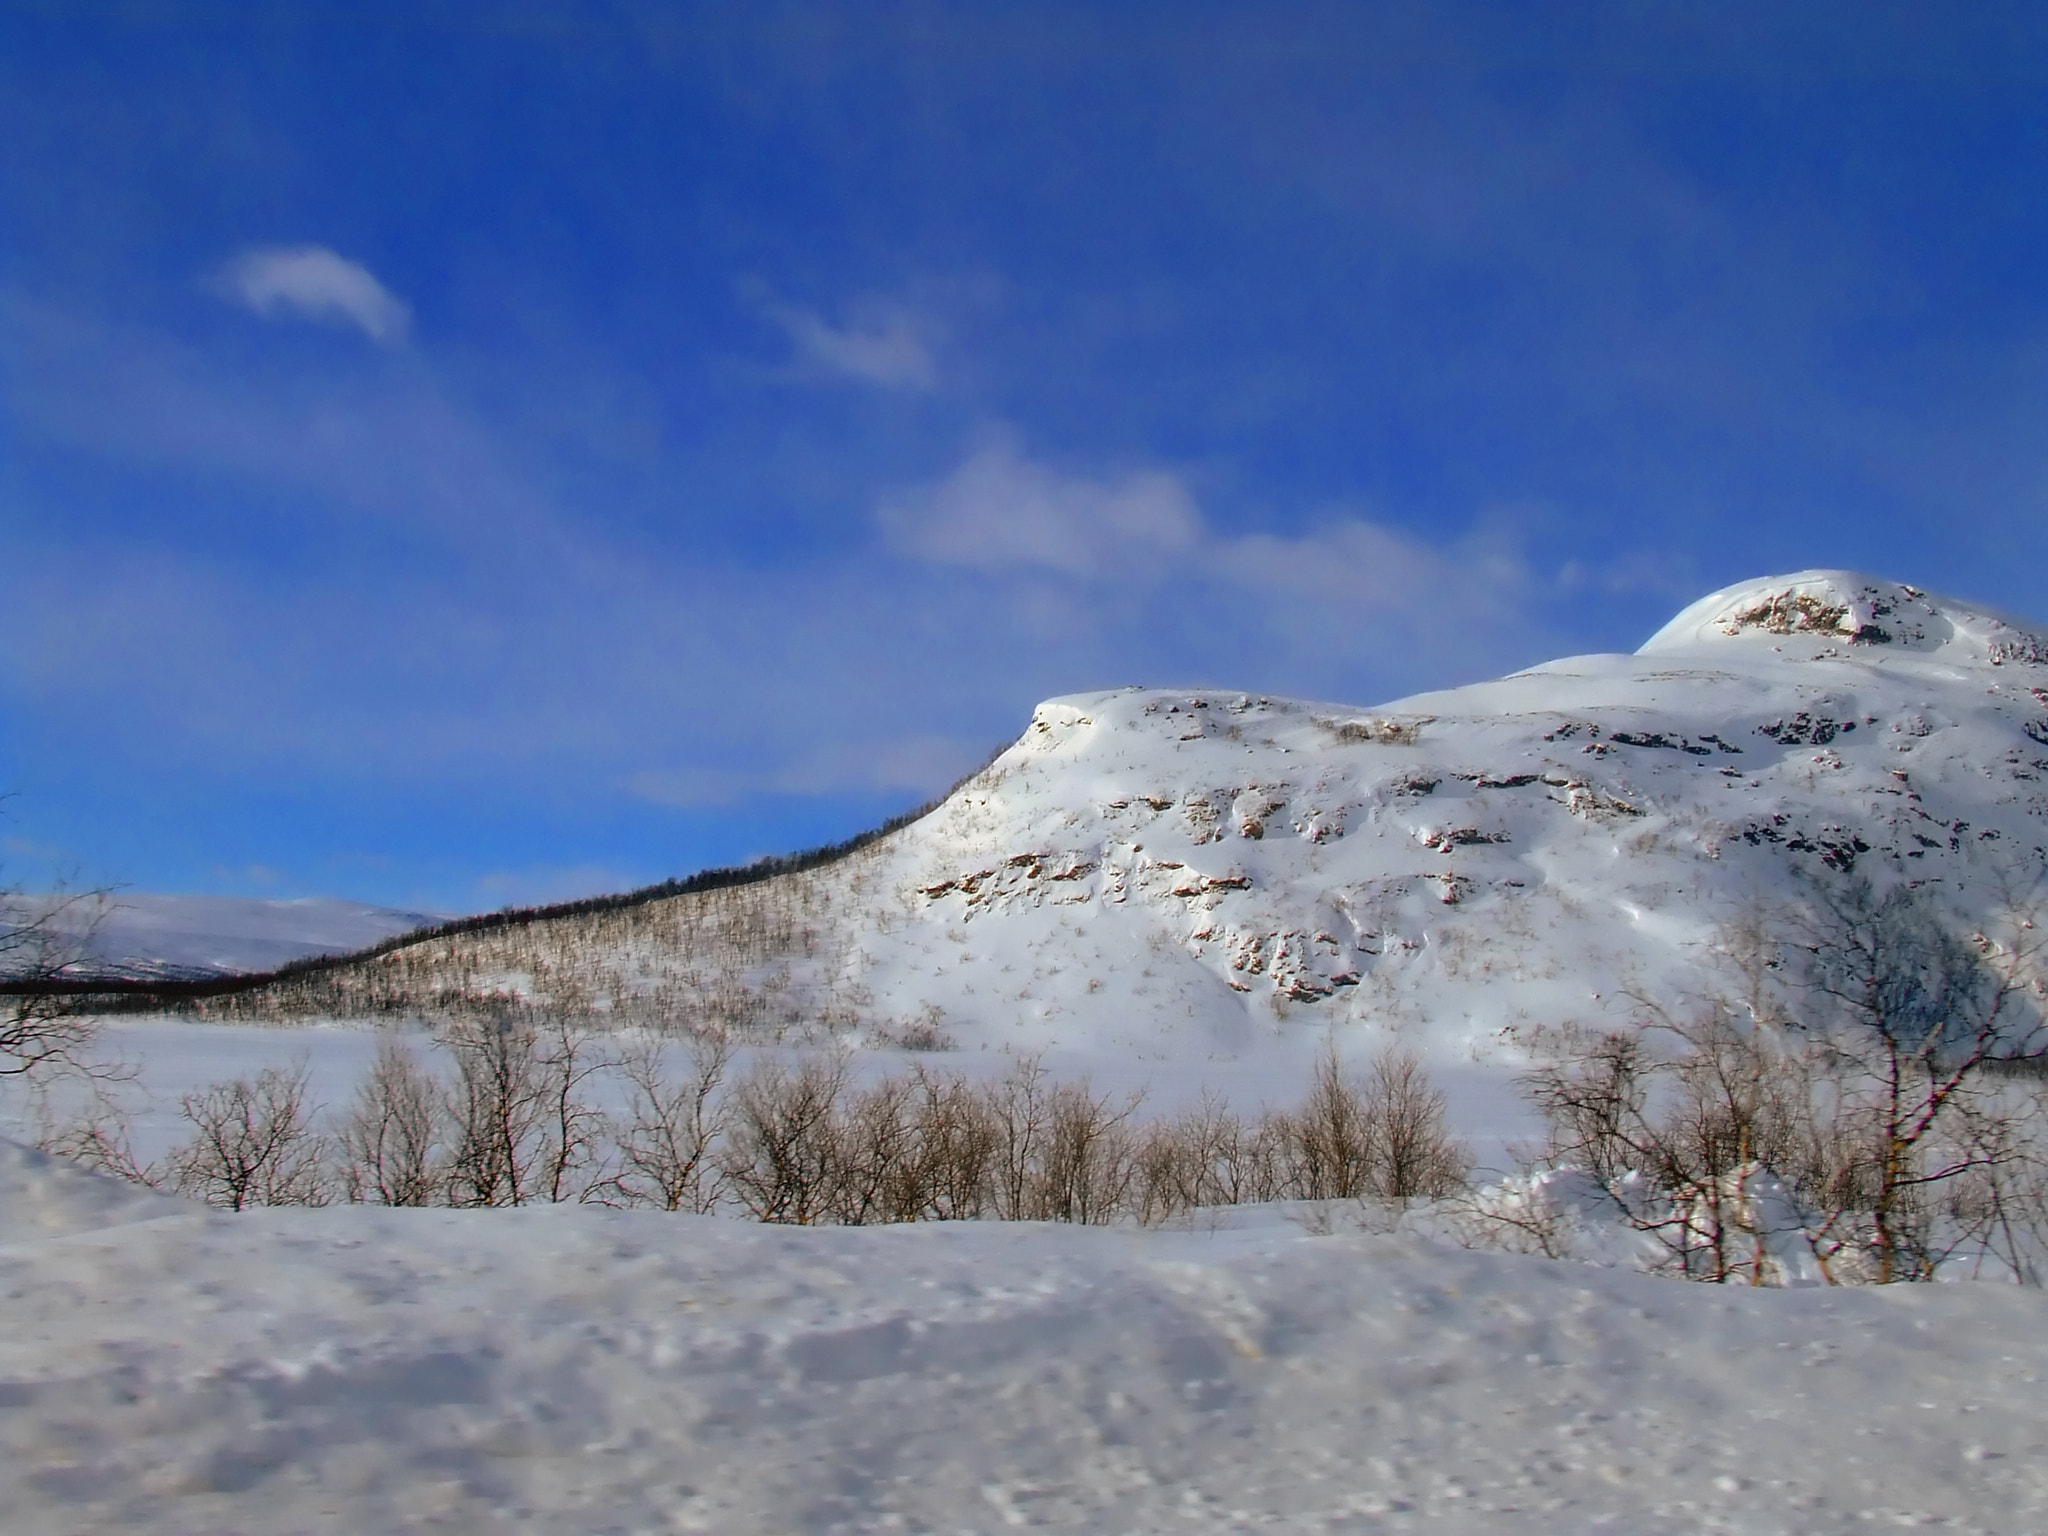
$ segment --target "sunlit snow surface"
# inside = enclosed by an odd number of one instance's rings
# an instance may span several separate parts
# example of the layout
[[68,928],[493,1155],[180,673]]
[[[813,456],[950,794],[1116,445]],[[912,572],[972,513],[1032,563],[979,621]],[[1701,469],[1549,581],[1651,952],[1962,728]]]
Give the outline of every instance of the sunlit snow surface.
[[591,1208],[482,1212],[334,1209],[229,1215],[114,1191],[0,1146],[0,1528],[15,1536],[86,1532],[722,1531],[1284,1530],[1865,1532],[1904,1524],[2014,1534],[2048,1529],[2048,1309],[2039,1293],[1991,1284],[1794,1293],[1724,1290],[1360,1234],[1312,1235],[1280,1213],[1243,1213],[1227,1228],[1143,1233],[971,1223],[807,1231]]
[[1919,883],[1969,928],[2040,874],[2048,841],[2048,643],[2014,623],[1886,581],[1813,571],[1744,584],[1696,603],[1635,654],[1571,657],[1490,682],[1361,709],[1219,692],[1123,691],[1053,700],[991,769],[879,853],[872,886],[896,898],[860,935],[851,970],[886,1015],[938,1001],[964,1043],[1054,1043],[1112,1054],[1243,1057],[1333,1026],[1397,1032],[1441,1062],[1483,1055],[1516,1026],[1567,1019],[1619,1024],[1636,1008],[1629,992],[1681,999],[1715,984],[1711,940],[1758,898],[1783,899],[1803,876],[1841,871]]

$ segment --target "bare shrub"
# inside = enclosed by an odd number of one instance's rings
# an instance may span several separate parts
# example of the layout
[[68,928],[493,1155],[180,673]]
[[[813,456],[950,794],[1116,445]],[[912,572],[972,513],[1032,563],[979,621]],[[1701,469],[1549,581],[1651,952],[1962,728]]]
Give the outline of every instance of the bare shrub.
[[1391,745],[1412,745],[1418,740],[1423,726],[1432,722],[1430,716],[1413,719],[1375,718],[1371,717],[1344,719],[1316,716],[1316,724],[1328,731],[1340,742]]
[[916,1080],[912,1074],[892,1074],[867,1086],[849,1090],[830,1121],[831,1153],[826,1202],[831,1219],[848,1226],[916,1220],[925,1207],[922,1129]]
[[1770,1284],[1784,1279],[1787,1247],[1813,1246],[1798,1189],[1819,1190],[1834,1185],[1839,1161],[1828,1093],[1816,1072],[1816,1054],[1720,1007],[1707,1006],[1691,1018],[1653,1017],[1634,1030],[1601,1034],[1566,1028],[1539,1038],[1540,1063],[1524,1080],[1525,1091],[1550,1128],[1543,1164],[1583,1171],[1586,1185],[1612,1203],[1612,1214],[1661,1245],[1664,1257],[1654,1266],[1700,1281]]
[[1230,1111],[1220,1097],[1209,1091],[1195,1105],[1174,1116],[1148,1124],[1141,1133],[1138,1151],[1138,1188],[1133,1200],[1133,1216],[1146,1225],[1174,1219],[1199,1208],[1262,1202],[1280,1198],[1285,1184],[1291,1121],[1269,1112],[1250,1122]]
[[927,1005],[916,1017],[897,1021],[887,1025],[871,1025],[865,1032],[868,1044],[921,1053],[942,1053],[957,1050],[957,1041],[943,1025],[944,1011],[936,1005]]
[[994,1178],[1002,1135],[990,1100],[959,1074],[937,1074],[920,1067],[914,1070],[918,1122],[917,1209],[915,1219],[957,1220],[982,1218],[992,1209]]
[[1962,1106],[1958,1139],[1969,1151],[1972,1167],[1950,1186],[1941,1216],[1955,1236],[1956,1250],[1969,1253],[1971,1278],[2000,1269],[2020,1284],[2041,1285],[2048,1246],[2048,1122],[2048,1108],[2040,1082],[2007,1081]]
[[1353,1199],[1369,1193],[1377,1155],[1377,1128],[1365,1090],[1346,1074],[1334,1043],[1329,1043],[1318,1056],[1309,1087],[1301,1105],[1284,1119],[1292,1164],[1286,1188],[1296,1198],[1312,1200]]
[[688,1069],[677,1082],[668,1079],[662,1043],[647,1041],[626,1050],[616,1064],[631,1090],[628,1111],[612,1128],[618,1163],[617,1171],[599,1186],[599,1198],[671,1211],[711,1212],[720,1200],[720,1186],[713,1147],[725,1130],[725,1114],[718,1095],[731,1059],[731,1048],[721,1036],[702,1036],[687,1048]]
[[1450,1196],[1465,1187],[1472,1163],[1468,1152],[1448,1131],[1447,1104],[1443,1093],[1432,1085],[1419,1058],[1409,1052],[1391,1049],[1374,1057],[1363,1093],[1365,1116],[1372,1129],[1367,1139],[1372,1155],[1368,1191],[1383,1199],[1401,1202]]
[[[1751,914],[1722,937],[1738,986],[1681,1011],[1641,995],[1636,1029],[1601,1035],[1570,1029],[1549,1032],[1524,1087],[1551,1129],[1544,1166],[1580,1169],[1628,1224],[1662,1246],[1661,1268],[1706,1281],[1778,1284],[1804,1263],[1829,1282],[1928,1281],[1959,1258],[2025,1279],[2038,1274],[2043,1225],[2041,1123],[2021,1085],[2048,1053],[2048,1035],[2031,991],[2038,951],[2024,904],[2014,904],[1998,938],[1950,932],[1922,892],[1903,886],[1880,895],[1866,880],[1816,881],[1803,908],[1766,922]],[[1769,978],[1791,973],[1790,997]]]
[[1545,1175],[1532,1167],[1504,1182],[1464,1190],[1446,1201],[1443,1213],[1443,1232],[1464,1247],[1560,1260],[1572,1258],[1577,1238],[1571,1212],[1552,1195]]
[[456,1079],[445,1098],[453,1129],[448,1166],[449,1201],[458,1206],[492,1206],[575,1200],[593,1194],[601,1184],[604,1116],[581,1095],[584,1084],[610,1064],[592,1045],[590,1036],[559,1017],[532,1024],[506,1011],[488,1020],[458,1020],[444,1031],[443,1043],[455,1061]]
[[60,1120],[53,1115],[46,1099],[38,1107],[41,1122],[36,1145],[41,1150],[101,1174],[154,1189],[162,1188],[166,1174],[159,1166],[142,1164],[133,1147],[131,1115],[116,1096],[118,1082],[127,1080],[93,1076],[86,1079],[87,1101]]
[[1041,1059],[1030,1055],[1018,1061],[983,1092],[995,1137],[992,1161],[992,1205],[998,1220],[1045,1219],[1040,1195],[1040,1172],[1050,1132],[1052,1086]]
[[388,1033],[380,1037],[377,1054],[368,1074],[357,1086],[353,1107],[336,1134],[343,1182],[351,1202],[413,1207],[437,1204],[447,1190],[448,1172],[443,1154],[448,1124],[444,1087],[402,1040]]
[[[846,1055],[763,1056],[734,1081],[731,1046],[712,1035],[683,1048],[688,1068],[671,1079],[673,1043],[648,1039],[613,1058],[565,1021],[527,1019],[508,1009],[492,1020],[456,1019],[440,1035],[453,1070],[438,1076],[400,1039],[386,1036],[331,1144],[311,1131],[303,1068],[216,1086],[187,1100],[187,1114],[202,1131],[161,1174],[136,1163],[118,1105],[76,1120],[45,1144],[87,1164],[148,1184],[164,1177],[226,1205],[322,1201],[337,1187],[351,1201],[397,1205],[503,1206],[574,1199],[706,1213],[728,1199],[760,1221],[808,1225],[980,1219],[1158,1223],[1197,1209],[1304,1195],[1324,1199],[1384,1193],[1403,1199],[1440,1192],[1463,1164],[1443,1130],[1443,1104],[1412,1057],[1383,1057],[1362,1083],[1346,1079],[1333,1051],[1323,1057],[1302,1108],[1243,1119],[1215,1096],[1153,1125],[1138,1121],[1144,1095],[1097,1092],[1086,1078],[1057,1083],[1034,1056],[988,1082],[922,1065],[857,1084]],[[602,1115],[585,1096],[592,1079],[616,1070],[629,1101],[617,1116]]]
[[1098,1225],[1114,1221],[1124,1210],[1138,1173],[1137,1142],[1130,1124],[1143,1099],[1137,1092],[1116,1103],[1110,1094],[1095,1095],[1086,1078],[1057,1085],[1046,1098],[1042,1152],[1026,1202],[1036,1219]]
[[1293,1199],[1317,1202],[1367,1200],[1394,1202],[1451,1197],[1463,1191],[1470,1167],[1469,1152],[1448,1130],[1446,1103],[1417,1057],[1395,1049],[1378,1054],[1361,1080],[1348,1075],[1333,1043],[1319,1053],[1304,1099],[1292,1109],[1268,1109],[1251,1119],[1234,1114],[1215,1094],[1207,1094],[1195,1105],[1143,1128],[1137,1135],[1135,1185],[1128,1198],[1130,1213],[1143,1223],[1171,1220],[1197,1208]]
[[251,1206],[326,1205],[332,1193],[323,1138],[314,1130],[307,1101],[308,1069],[303,1061],[291,1069],[267,1068],[255,1080],[237,1079],[182,1098],[181,1115],[196,1128],[194,1136],[171,1153],[166,1161],[170,1180],[179,1192],[237,1212]]
[[1136,1183],[1139,1169],[1137,1140],[1129,1124],[1143,1097],[1134,1093],[1119,1104],[1108,1095],[1095,1095],[1086,1079],[1055,1085],[1036,1056],[1022,1059],[982,1093],[992,1137],[992,1207],[998,1219],[1103,1223],[1116,1218]]
[[729,1129],[720,1165],[728,1190],[759,1221],[808,1225],[828,1219],[833,1210],[834,1182],[839,1172],[838,1105],[846,1084],[847,1066],[843,1056],[809,1056],[794,1069],[772,1058],[757,1063],[736,1083],[731,1096]]

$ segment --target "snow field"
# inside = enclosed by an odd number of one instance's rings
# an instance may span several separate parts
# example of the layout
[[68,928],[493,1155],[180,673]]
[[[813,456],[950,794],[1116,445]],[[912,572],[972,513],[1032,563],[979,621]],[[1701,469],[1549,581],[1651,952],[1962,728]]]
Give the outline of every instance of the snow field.
[[[2041,1409],[2048,1315],[2040,1293],[1996,1286],[1741,1292],[1350,1233],[1315,1237],[1276,1212],[1240,1211],[1215,1230],[1133,1232],[972,1223],[807,1231],[579,1207],[474,1212],[338,1209],[225,1214],[116,1190],[16,1148],[0,1158],[0,1283],[9,1324],[0,1342],[0,1527],[23,1536],[102,1530],[190,1532],[1079,1530],[1859,1532],[1905,1524],[2019,1535],[2048,1522],[2048,1446]],[[52,1209],[73,1214],[69,1233],[32,1218]]]

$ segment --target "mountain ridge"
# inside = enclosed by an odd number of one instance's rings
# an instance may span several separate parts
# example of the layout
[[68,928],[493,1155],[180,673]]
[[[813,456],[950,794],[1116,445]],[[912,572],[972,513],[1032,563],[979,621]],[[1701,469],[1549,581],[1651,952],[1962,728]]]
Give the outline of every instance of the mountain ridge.
[[1046,700],[1013,745],[923,817],[826,865],[730,889],[658,899],[632,909],[411,943],[254,1002],[293,1015],[529,1004],[619,1020],[1004,1048],[1237,1055],[1275,1036],[1356,1028],[1396,1031],[1436,1054],[1472,1054],[1531,1022],[1622,1019],[1631,989],[1681,996],[1707,985],[1718,928],[1803,877],[1853,873],[1925,885],[1958,923],[1979,924],[2000,890],[2036,877],[2048,857],[2048,646],[2020,620],[1855,572],[1811,571],[1738,583],[1691,604],[1633,654],[1565,657],[1505,677],[1362,709],[1217,690],[1120,689]]

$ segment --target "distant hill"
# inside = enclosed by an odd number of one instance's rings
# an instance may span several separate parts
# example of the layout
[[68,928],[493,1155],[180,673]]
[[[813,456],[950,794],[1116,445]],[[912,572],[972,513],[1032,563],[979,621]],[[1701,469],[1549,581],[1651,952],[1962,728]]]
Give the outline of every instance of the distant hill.
[[[268,971],[308,956],[353,953],[393,936],[445,921],[444,914],[400,910],[329,898],[283,900],[122,892],[111,896],[79,959],[81,966],[112,974],[206,977]],[[74,932],[87,926],[95,909],[82,903],[65,915]]]
[[1237,1056],[1277,1033],[1314,1038],[1327,1028],[1393,1028],[1456,1056],[1523,1022],[1624,1020],[1631,990],[1678,1000],[1711,984],[1715,933],[1753,904],[1797,891],[1801,876],[1849,873],[1921,886],[1966,929],[2048,865],[2048,641],[2023,624],[1913,587],[1847,572],[1812,571],[1742,583],[1694,603],[1634,654],[1571,657],[1488,682],[1360,709],[1213,689],[1095,692],[1041,704],[1021,738],[927,815],[832,861],[745,883],[440,935],[205,1007],[250,1016],[341,1015],[519,1001],[624,1020],[651,1016],[749,1030],[827,1027],[846,1035],[1025,1049],[1050,1045],[1139,1056]]

